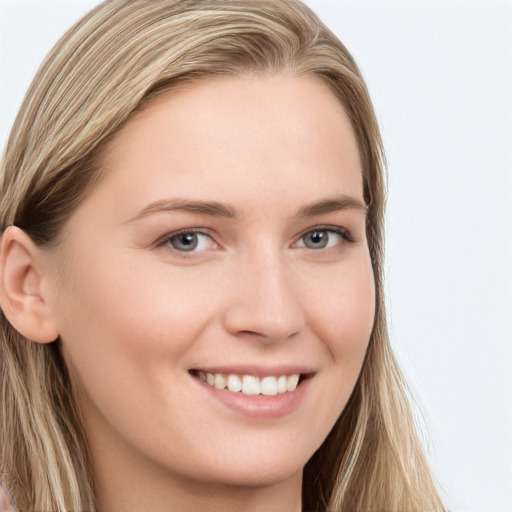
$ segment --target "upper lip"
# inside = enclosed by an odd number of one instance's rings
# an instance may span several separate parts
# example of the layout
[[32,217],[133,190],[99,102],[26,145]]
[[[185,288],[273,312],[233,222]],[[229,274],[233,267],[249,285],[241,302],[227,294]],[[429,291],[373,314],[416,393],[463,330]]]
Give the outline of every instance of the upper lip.
[[299,374],[304,376],[307,375],[311,375],[317,373],[314,369],[306,365],[289,365],[291,364],[267,366],[242,364],[244,365],[215,365],[199,366],[191,368],[189,371],[203,372],[208,373],[230,375],[228,374],[243,375],[251,375],[256,377],[277,376]]

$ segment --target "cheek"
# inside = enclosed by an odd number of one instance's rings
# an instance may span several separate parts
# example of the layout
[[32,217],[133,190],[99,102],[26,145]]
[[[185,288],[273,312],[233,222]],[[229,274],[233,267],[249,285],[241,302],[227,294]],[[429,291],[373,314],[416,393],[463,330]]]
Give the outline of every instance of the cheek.
[[322,405],[315,408],[316,424],[319,428],[318,439],[324,439],[344,409],[354,389],[361,370],[373,327],[375,311],[375,290],[373,273],[369,257],[362,257],[348,265],[343,265],[335,272],[330,272],[323,281],[324,286],[319,286],[308,294],[309,312],[309,326],[315,335],[315,339],[321,340],[326,362],[325,371],[318,376],[319,393],[322,397]]
[[126,438],[139,436],[158,427],[158,421],[166,421],[166,417],[155,417],[154,410],[176,410],[184,407],[176,396],[169,395],[168,390],[180,386],[187,376],[185,359],[188,352],[200,336],[212,315],[213,290],[207,289],[210,283],[203,280],[200,288],[195,276],[180,277],[179,272],[161,271],[156,275],[151,266],[132,263],[128,259],[123,262],[105,257],[91,259],[75,267],[73,286],[68,288],[61,302],[60,327],[64,358],[71,369],[89,431],[111,431],[103,425],[105,421]]
[[333,274],[336,277],[327,280],[324,290],[318,289],[310,298],[314,313],[312,323],[320,338],[323,339],[335,362],[344,361],[348,363],[355,363],[362,362],[373,327],[375,311],[375,289],[373,272],[369,258],[361,259]]
[[[65,295],[62,319],[66,325],[65,330],[79,336],[95,334],[95,338],[101,337],[109,340],[113,344],[119,343],[124,351],[129,349],[147,355],[152,353],[146,349],[151,347],[155,350],[174,347],[178,353],[181,346],[189,341],[192,333],[201,329],[200,317],[196,313],[205,310],[213,302],[205,299],[212,296],[212,286],[190,273],[185,275],[171,268],[166,270],[164,265],[127,258],[122,260],[101,255],[76,266],[74,272],[74,279],[68,280],[75,284]],[[95,343],[90,338],[87,343]]]
[[[198,291],[195,279],[181,279],[176,275],[156,274],[150,265],[136,265],[127,258],[122,261],[103,255],[80,262],[74,266],[73,274],[59,304],[59,323],[64,355],[68,364],[77,375],[78,383],[98,405],[108,410],[113,403],[121,405],[127,402],[125,394],[130,389],[131,397],[127,406],[132,407],[137,396],[151,396],[159,386],[162,378],[170,379],[168,368],[181,366],[182,357],[201,333],[208,314],[206,301],[199,303],[197,297],[208,295],[204,287]],[[198,319],[197,310],[204,313]]]
[[315,306],[315,320],[313,326],[318,337],[322,340],[332,362],[325,384],[325,399],[331,401],[332,407],[325,411],[328,423],[334,422],[342,411],[349,399],[361,370],[373,327],[375,312],[375,289],[373,272],[369,258],[364,257],[344,267],[326,284],[327,292],[319,295],[312,302]]

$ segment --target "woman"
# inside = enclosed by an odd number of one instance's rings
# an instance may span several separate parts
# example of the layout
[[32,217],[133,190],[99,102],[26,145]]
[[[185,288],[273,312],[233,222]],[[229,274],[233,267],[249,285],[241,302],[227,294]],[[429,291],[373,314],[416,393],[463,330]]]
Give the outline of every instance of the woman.
[[294,0],[112,1],[99,5],[62,38],[37,74],[15,123],[2,162],[2,285],[2,386],[1,477],[22,510],[225,510],[404,511],[443,510],[413,427],[403,383],[387,341],[382,285],[383,157],[378,127],[363,79],[348,51],[304,5]]

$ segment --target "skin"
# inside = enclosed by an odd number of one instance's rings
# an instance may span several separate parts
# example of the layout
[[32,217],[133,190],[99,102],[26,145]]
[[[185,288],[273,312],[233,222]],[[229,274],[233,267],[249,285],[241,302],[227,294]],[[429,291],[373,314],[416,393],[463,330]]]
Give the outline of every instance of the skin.
[[[179,92],[167,93],[128,123],[108,146],[103,157],[104,177],[66,223],[61,243],[49,252],[27,247],[36,261],[30,289],[42,295],[49,338],[58,333],[77,392],[91,446],[99,504],[101,511],[175,510],[300,511],[302,469],[329,432],[347,402],[359,374],[373,324],[375,302],[373,277],[365,230],[361,166],[354,134],[343,108],[325,85],[313,77],[274,76],[217,78],[200,81]],[[268,419],[247,418],[215,399],[188,370],[248,364],[268,369],[276,365],[302,365],[314,374],[298,407],[283,417]],[[220,203],[232,216],[162,207],[162,202],[174,199]],[[168,239],[179,230],[200,229],[198,249],[188,252],[177,250]],[[325,248],[307,246],[308,234],[317,228],[329,242]],[[323,211],[304,211],[310,205],[324,202]],[[325,207],[327,199],[344,200]],[[15,246],[24,245],[20,236]]]

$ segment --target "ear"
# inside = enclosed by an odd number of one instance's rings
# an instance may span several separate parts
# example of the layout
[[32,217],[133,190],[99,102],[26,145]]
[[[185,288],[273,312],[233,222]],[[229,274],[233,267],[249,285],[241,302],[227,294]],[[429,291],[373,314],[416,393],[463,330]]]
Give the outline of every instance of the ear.
[[7,319],[16,330],[29,340],[39,343],[49,343],[55,341],[59,335],[52,317],[50,309],[45,299],[43,285],[47,259],[40,248],[35,244],[26,233],[17,227],[11,226],[6,229],[2,235],[1,241],[0,276],[0,306]]

